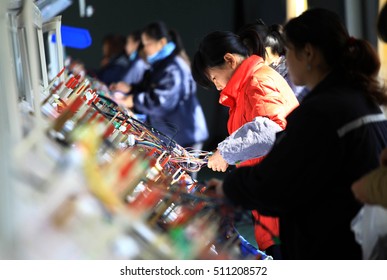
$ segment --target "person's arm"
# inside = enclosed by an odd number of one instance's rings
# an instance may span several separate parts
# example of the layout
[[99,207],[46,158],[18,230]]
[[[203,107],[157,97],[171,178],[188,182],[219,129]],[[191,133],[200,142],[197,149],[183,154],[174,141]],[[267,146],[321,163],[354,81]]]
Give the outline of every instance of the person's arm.
[[113,98],[115,102],[116,102],[120,105],[128,109],[132,109],[133,107],[133,95],[120,95],[116,93]]
[[277,137],[273,148],[261,163],[252,167],[244,167],[238,168],[226,176],[223,186],[223,190],[228,199],[232,201],[236,204],[248,209],[256,209],[265,215],[272,215],[277,216],[294,208],[299,207],[299,203],[306,199],[312,199],[314,193],[321,193],[327,190],[319,190],[314,187],[315,183],[321,176],[322,172],[319,166],[325,162],[330,162],[330,167],[335,170],[338,163],[332,160],[336,152],[334,148],[338,138],[337,134],[326,128],[328,121],[323,117],[312,113],[307,117],[303,116],[298,118],[293,125],[288,125],[287,129],[281,132],[277,133]]
[[356,181],[352,185],[352,191],[357,200],[363,203],[372,204],[378,204],[386,208],[387,208],[387,147],[380,153],[380,167],[365,175]]
[[232,165],[249,159],[256,158],[266,155],[270,151],[275,140],[275,134],[283,129],[276,123],[265,117],[256,117],[253,121],[247,123],[234,132],[222,142],[218,144],[218,150],[220,154],[227,163]]
[[387,208],[387,166],[381,166],[361,178],[357,181],[353,183],[352,188],[354,195],[359,201],[363,203],[380,205]]
[[137,84],[141,82],[144,78],[145,71],[146,72],[149,68],[149,67],[146,63],[146,62],[139,58],[135,60],[124,76],[122,80],[126,83],[129,84]]

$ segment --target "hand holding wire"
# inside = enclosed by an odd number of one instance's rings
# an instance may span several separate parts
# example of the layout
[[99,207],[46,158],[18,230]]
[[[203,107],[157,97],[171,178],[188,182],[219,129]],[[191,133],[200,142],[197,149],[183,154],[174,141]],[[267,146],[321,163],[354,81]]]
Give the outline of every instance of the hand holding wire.
[[221,155],[219,151],[220,150],[216,150],[213,155],[208,158],[208,161],[207,166],[214,171],[224,172],[227,170],[228,164],[224,158]]

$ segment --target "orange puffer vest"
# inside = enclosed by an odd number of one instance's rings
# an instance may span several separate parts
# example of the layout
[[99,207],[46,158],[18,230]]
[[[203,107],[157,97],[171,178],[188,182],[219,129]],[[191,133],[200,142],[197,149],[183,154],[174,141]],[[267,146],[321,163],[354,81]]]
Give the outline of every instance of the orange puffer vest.
[[[228,131],[230,134],[248,122],[252,121],[255,117],[260,116],[266,117],[275,122],[283,128],[286,126],[286,117],[294,108],[298,106],[298,102],[293,92],[286,81],[282,76],[270,67],[266,65],[261,57],[253,55],[243,61],[241,65],[237,68],[227,85],[220,94],[219,103],[230,108],[229,110]],[[263,157],[245,161],[237,166],[251,166],[261,161]]]

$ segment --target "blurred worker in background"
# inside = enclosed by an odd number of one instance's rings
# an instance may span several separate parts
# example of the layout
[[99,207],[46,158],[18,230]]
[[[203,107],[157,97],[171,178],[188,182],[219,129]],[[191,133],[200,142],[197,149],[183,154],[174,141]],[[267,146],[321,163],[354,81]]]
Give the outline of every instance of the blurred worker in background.
[[125,52],[125,37],[118,35],[109,34],[103,38],[103,42],[102,46],[103,56],[100,67],[96,72],[97,78],[108,86],[112,83],[116,82],[121,81],[128,67],[129,62],[127,56]]
[[149,65],[146,61],[143,51],[143,47],[141,41],[141,30],[137,30],[130,33],[127,37],[126,45],[125,46],[125,50],[129,60],[129,64],[126,70],[126,72],[123,76],[122,81],[128,84],[135,84],[140,82],[143,78],[145,71],[149,69]]
[[183,49],[178,40],[172,40],[178,36],[175,32],[172,36],[165,23],[159,21],[147,25],[142,32],[141,37],[143,48],[147,61],[150,65],[150,69],[146,71],[144,77],[140,83],[132,84],[118,83],[110,88],[114,91],[120,91],[126,95],[115,98],[117,102],[139,113],[145,114],[148,118],[149,124],[173,139],[179,144],[184,147],[192,147],[198,149],[202,148],[202,144],[208,137],[208,131],[204,115],[200,104],[196,95],[196,85],[194,81],[189,67],[186,62],[180,55]]

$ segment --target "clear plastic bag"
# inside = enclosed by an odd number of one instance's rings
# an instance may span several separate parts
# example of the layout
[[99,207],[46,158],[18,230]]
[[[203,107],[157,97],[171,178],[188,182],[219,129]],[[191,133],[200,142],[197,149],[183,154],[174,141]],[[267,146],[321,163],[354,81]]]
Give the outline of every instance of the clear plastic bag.
[[[364,205],[359,212],[351,222],[351,228],[355,235],[356,241],[361,245],[363,254],[363,259],[385,259],[386,253],[384,248],[387,248],[384,246],[380,247],[386,239],[387,233],[387,209],[380,206],[374,205]],[[378,246],[378,248],[374,247]]]

